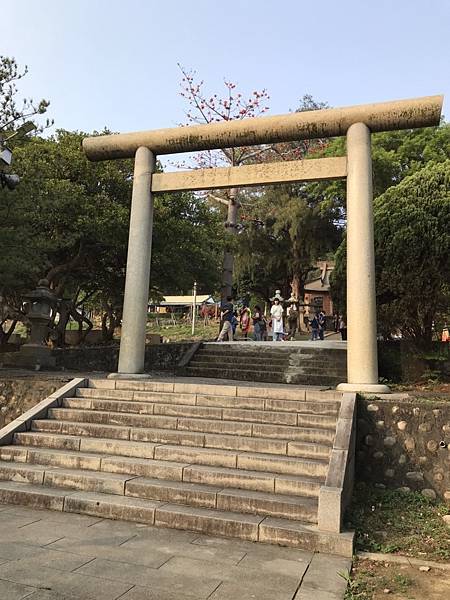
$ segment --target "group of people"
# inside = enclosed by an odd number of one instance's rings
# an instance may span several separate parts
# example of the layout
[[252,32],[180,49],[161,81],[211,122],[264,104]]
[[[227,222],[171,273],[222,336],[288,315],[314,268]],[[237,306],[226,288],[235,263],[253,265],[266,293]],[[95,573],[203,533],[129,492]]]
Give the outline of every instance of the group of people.
[[226,337],[229,341],[234,339],[237,327],[239,324],[243,335],[244,339],[248,339],[251,323],[253,322],[255,337],[256,341],[262,341],[266,327],[266,321],[263,313],[260,307],[256,305],[253,314],[252,314],[248,306],[243,306],[239,312],[234,309],[232,296],[228,296],[226,302],[222,304],[221,311],[221,330],[217,341],[223,341]]
[[[296,302],[290,303],[285,313],[282,303],[282,299],[278,294],[272,300],[272,305],[270,309],[270,318],[267,318],[259,305],[255,306],[253,312],[245,305],[238,311],[234,309],[232,296],[228,296],[221,308],[221,329],[217,341],[234,340],[238,324],[242,332],[244,339],[248,339],[251,325],[253,325],[254,341],[267,341],[271,331],[273,341],[293,340],[298,329],[299,311]],[[314,314],[309,320],[311,335],[311,340],[323,340],[326,326],[326,314],[321,310]],[[287,322],[288,330],[285,330],[285,322]]]

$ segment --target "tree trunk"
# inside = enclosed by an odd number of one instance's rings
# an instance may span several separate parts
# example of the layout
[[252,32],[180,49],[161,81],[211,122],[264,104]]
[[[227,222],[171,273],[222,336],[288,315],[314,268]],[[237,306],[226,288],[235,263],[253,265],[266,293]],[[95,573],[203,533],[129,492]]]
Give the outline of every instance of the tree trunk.
[[118,320],[112,309],[108,307],[102,316],[102,340],[106,342],[113,339],[115,329],[118,324]]
[[307,333],[308,329],[304,320],[305,308],[304,304],[305,290],[306,280],[309,273],[311,269],[307,269],[307,270],[294,273],[291,282],[291,295],[298,301],[299,305],[299,330]]
[[232,295],[234,263],[234,256],[231,250],[232,244],[232,236],[236,235],[237,231],[238,211],[240,205],[236,198],[237,194],[237,188],[231,188],[229,194],[227,219],[225,226],[230,237],[230,243],[226,245],[223,262],[222,277],[221,300],[223,303],[227,297]]
[[0,325],[0,346],[8,343],[8,341],[13,333],[18,320],[12,320],[11,324],[7,330],[5,331],[3,328],[4,321]]
[[65,347],[65,333],[67,325],[70,315],[70,310],[67,302],[62,300],[59,304],[58,309],[59,316],[59,320],[55,328],[57,334],[56,339],[56,343],[57,347]]

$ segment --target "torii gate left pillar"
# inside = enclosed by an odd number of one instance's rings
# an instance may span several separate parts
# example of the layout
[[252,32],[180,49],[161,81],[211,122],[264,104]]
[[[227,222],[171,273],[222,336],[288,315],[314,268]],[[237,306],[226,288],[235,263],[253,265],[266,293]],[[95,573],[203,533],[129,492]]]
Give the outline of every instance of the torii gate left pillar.
[[144,371],[146,332],[150,276],[153,217],[153,200],[151,190],[152,175],[155,168],[155,155],[148,148],[141,146],[136,150],[130,217],[129,236],[121,337],[119,356],[118,372],[110,374],[109,378],[131,378],[135,379],[148,378]]

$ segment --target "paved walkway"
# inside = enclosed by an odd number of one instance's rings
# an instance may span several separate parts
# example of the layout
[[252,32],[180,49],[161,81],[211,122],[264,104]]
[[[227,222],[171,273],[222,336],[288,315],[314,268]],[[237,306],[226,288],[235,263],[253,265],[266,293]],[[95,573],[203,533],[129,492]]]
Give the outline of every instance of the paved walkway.
[[350,568],[350,559],[236,540],[209,537],[190,532],[157,528],[133,523],[113,521],[86,516],[0,504],[0,599],[6,600],[152,600],[342,600],[346,584],[341,574]]

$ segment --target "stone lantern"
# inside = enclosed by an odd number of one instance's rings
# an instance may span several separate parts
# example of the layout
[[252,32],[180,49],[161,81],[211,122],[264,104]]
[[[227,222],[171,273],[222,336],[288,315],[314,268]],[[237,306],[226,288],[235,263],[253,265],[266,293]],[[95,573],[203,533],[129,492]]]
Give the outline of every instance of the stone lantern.
[[57,299],[53,292],[49,288],[49,281],[41,278],[36,289],[23,296],[29,305],[27,316],[31,323],[31,338],[27,345],[38,346],[45,346],[45,340],[49,331],[48,325],[51,319],[52,311],[56,305]]
[[24,299],[28,304],[27,316],[31,323],[31,329],[30,340],[21,347],[19,361],[22,366],[32,366],[38,369],[42,366],[55,366],[55,359],[52,355],[52,350],[46,344],[46,338],[49,332],[49,326],[52,315],[52,311],[56,306],[57,302],[57,298],[53,292],[49,289],[49,281],[41,278],[36,289],[23,296]]

